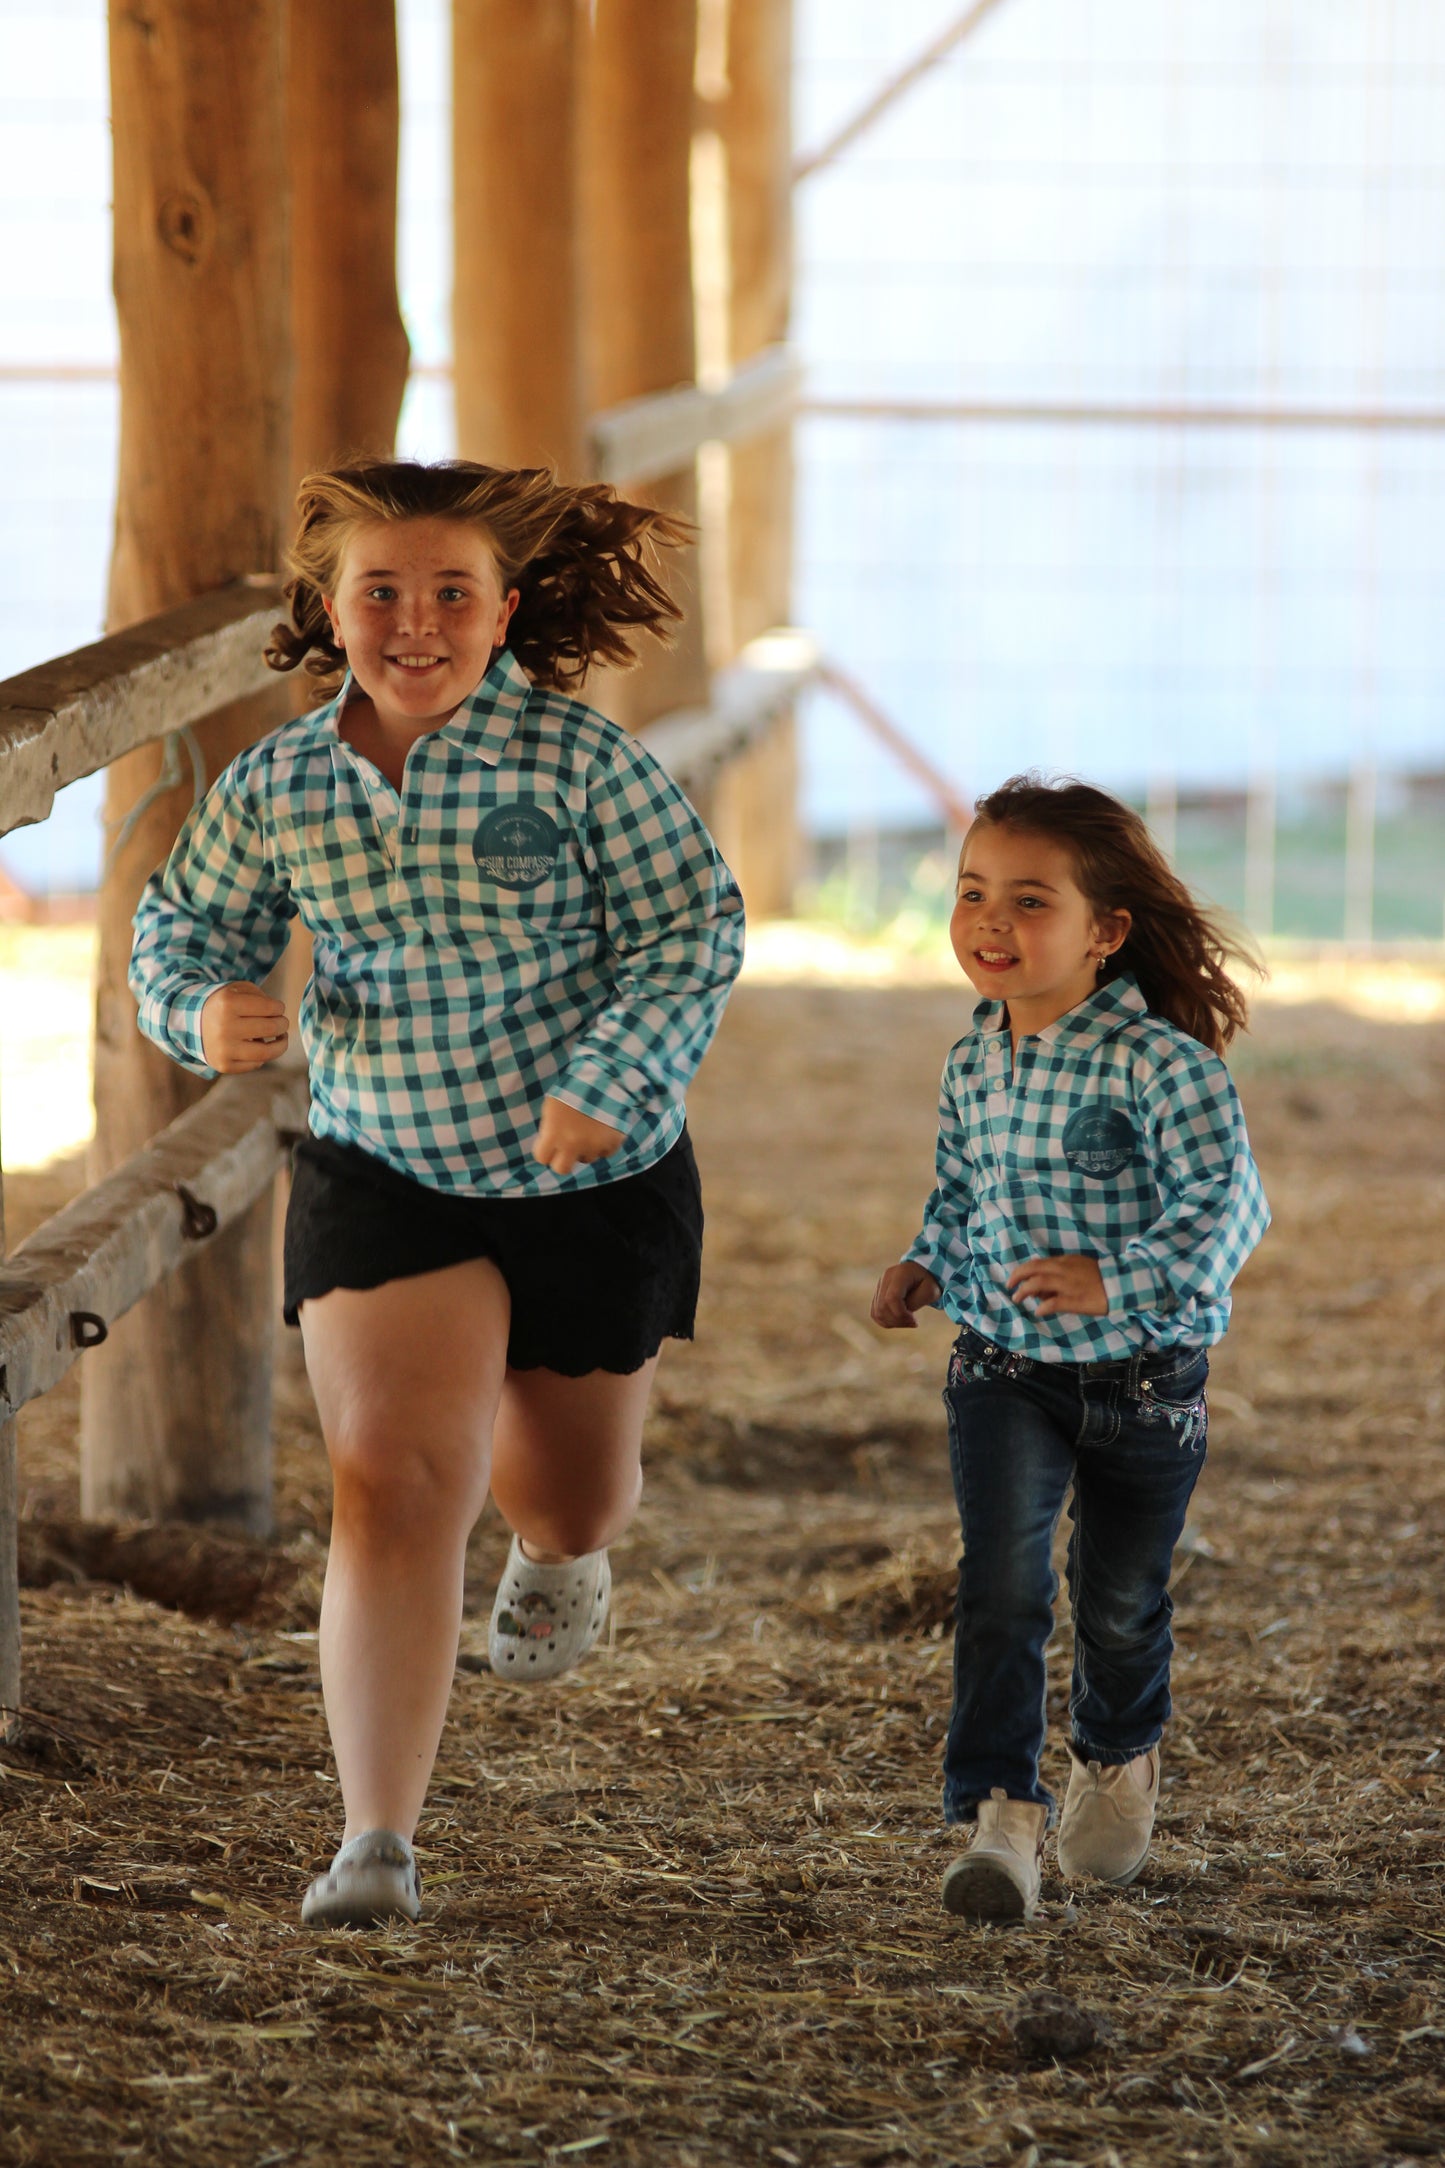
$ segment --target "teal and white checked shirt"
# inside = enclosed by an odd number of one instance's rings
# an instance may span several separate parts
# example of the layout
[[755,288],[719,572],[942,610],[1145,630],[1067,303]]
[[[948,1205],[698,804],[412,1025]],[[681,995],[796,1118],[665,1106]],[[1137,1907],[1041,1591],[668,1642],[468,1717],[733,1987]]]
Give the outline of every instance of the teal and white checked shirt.
[[[247,749],[228,767],[182,830],[165,869],[150,880],[138,909],[130,978],[144,1032],[180,1063],[207,1076],[198,1024],[205,997],[227,980],[265,981],[298,915],[314,939],[314,970],[299,1016],[311,1075],[313,1133],[359,1147],[431,1188],[461,1194],[541,1195],[614,1181],[655,1163],[681,1135],[684,1091],[714,1033],[743,951],[742,899],[700,819],[657,761],[627,732],[566,695],[535,689],[506,649],[473,695],[408,755],[402,796],[337,734],[350,677],[334,701]],[[626,1140],[610,1157],[562,1178],[529,1157],[546,1095],[620,1129]]]
[[[906,1253],[937,1277],[946,1314],[1013,1352],[1045,1361],[1125,1359],[1137,1351],[1214,1344],[1228,1328],[1231,1283],[1270,1221],[1235,1090],[1224,1063],[1191,1037],[1149,1012],[1135,980],[1125,973],[1044,1030],[1021,1038],[1015,1063],[1004,1003],[979,1002],[971,1031],[951,1050],[943,1075],[935,1188],[927,1203],[922,1233]],[[1108,1299],[1107,1316],[1060,1315],[1038,1320],[1020,1307],[1005,1286],[1012,1269],[1033,1257],[1083,1252],[1096,1256]]]

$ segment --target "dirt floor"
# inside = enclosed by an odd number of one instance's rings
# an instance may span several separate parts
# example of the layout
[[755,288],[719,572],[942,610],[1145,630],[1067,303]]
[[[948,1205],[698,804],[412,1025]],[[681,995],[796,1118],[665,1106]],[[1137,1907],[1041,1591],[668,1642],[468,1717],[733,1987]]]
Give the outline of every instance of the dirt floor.
[[[1324,1005],[1266,1006],[1238,1067],[1276,1216],[1215,1369],[1209,1462],[1178,1563],[1176,1699],[1156,1857],[1133,1890],[1068,1893],[1053,1875],[1028,1929],[964,1929],[939,1912],[938,1880],[957,1843],[938,1826],[938,1749],[947,1711],[953,1526],[938,1399],[948,1328],[883,1337],[866,1322],[872,1280],[908,1237],[928,1179],[937,1070],[963,1013],[952,989],[743,987],[692,1099],[710,1216],[700,1340],[664,1359],[643,1513],[618,1552],[613,1636],[576,1675],[526,1694],[495,1682],[480,1655],[503,1536],[494,1519],[478,1531],[454,1709],[421,1842],[429,1902],[420,1928],[317,1938],[297,1927],[299,1891],[336,1842],[338,1811],[317,1685],[313,1621],[327,1525],[327,1480],[304,1381],[289,1364],[280,1380],[280,1547],[268,1561],[242,1547],[183,1542],[76,1532],[74,1380],[22,1419],[27,1717],[19,1746],[0,1753],[0,2161],[22,2163],[554,2162],[839,2164],[1249,2164],[1355,2168],[1445,2156],[1441,1546],[1445,1263],[1445,1023],[1370,1022]],[[73,1162],[9,1184],[12,1242],[78,1178]],[[1067,1620],[1054,1646],[1051,1775],[1061,1782]]]

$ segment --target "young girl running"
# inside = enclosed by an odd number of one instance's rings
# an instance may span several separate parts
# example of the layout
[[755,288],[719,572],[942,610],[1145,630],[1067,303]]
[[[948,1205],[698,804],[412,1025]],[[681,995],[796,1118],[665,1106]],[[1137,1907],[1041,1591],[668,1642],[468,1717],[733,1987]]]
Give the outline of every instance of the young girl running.
[[1245,1019],[1245,1000],[1223,967],[1235,951],[1169,868],[1136,813],[1095,787],[1020,777],[981,800],[963,849],[950,937],[962,969],[983,998],[944,1068],[936,1181],[919,1238],[879,1282],[871,1314],[882,1327],[913,1327],[918,1308],[939,1304],[959,1327],[944,1395],[963,1545],[957,1594],[953,1707],[945,1752],[944,1819],[974,1825],[970,1848],[946,1873],[942,1902],[952,1912],[984,1920],[1028,1919],[1035,1909],[1053,1798],[1041,1782],[1046,1646],[1053,1624],[1052,1536],[1072,1484],[1067,1568],[1075,1631],[1069,1782],[1057,1843],[1061,1873],[1125,1886],[1140,1873],[1149,1848],[1159,1784],[1159,1739],[1170,1710],[1170,1564],[1205,1454],[1207,1351],[1226,1331],[1231,1282],[1269,1218],[1222,1050]]
[[315,944],[299,1022],[312,1077],[311,1133],[297,1148],[285,1239],[285,1317],[299,1326],[334,1478],[334,1515],[319,1637],[323,1691],[347,1818],[340,1850],[304,1898],[303,1920],[331,1926],[418,1914],[421,1888],[411,1844],[439,1742],[458,1648],[466,1541],[490,1491],[514,1535],[490,1625],[491,1666],[520,1685],[557,1676],[592,1646],[609,1606],[608,1549],[639,1503],[642,1423],[662,1339],[692,1336],[703,1219],[682,1094],[713,1034],[742,952],[740,895],[695,812],[641,743],[569,694],[594,661],[629,662],[633,636],[678,615],[646,560],[684,530],[599,486],[563,488],[544,472],[369,462],[306,480],[290,568],[291,624],[277,627],[268,661],[315,675],[328,702],[245,751],[217,781],[141,900],[131,978],[144,1031],[171,1056],[202,1074],[251,1072],[286,1050],[286,1011],[261,989],[298,916]]

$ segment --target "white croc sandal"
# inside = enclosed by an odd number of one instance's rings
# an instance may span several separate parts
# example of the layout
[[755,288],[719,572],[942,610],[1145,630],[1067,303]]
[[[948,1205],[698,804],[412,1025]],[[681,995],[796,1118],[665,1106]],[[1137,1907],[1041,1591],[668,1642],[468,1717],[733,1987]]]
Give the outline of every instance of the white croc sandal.
[[302,1903],[302,1925],[317,1927],[369,1926],[395,1919],[417,1920],[421,1904],[421,1880],[410,1843],[392,1831],[379,1829],[365,1832],[342,1847],[334,1857],[329,1871],[313,1880]]
[[598,1550],[562,1564],[543,1564],[527,1559],[514,1535],[494,1604],[489,1632],[489,1660],[494,1673],[518,1684],[552,1679],[574,1666],[596,1641],[607,1616],[612,1585],[607,1550]]

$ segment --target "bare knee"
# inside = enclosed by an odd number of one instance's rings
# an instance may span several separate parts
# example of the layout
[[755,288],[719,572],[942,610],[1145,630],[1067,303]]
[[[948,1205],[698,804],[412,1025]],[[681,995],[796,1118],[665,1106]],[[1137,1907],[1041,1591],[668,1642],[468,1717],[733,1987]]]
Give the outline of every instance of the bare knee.
[[635,1467],[605,1487],[570,1490],[566,1496],[504,1496],[499,1483],[496,1502],[509,1523],[533,1550],[556,1552],[571,1557],[606,1548],[623,1533],[636,1513],[642,1490],[642,1470]]
[[466,1535],[485,1501],[485,1466],[469,1465],[470,1455],[430,1451],[362,1421],[348,1426],[327,1441],[333,1476],[333,1525],[372,1547],[394,1549],[429,1543],[446,1533]]

